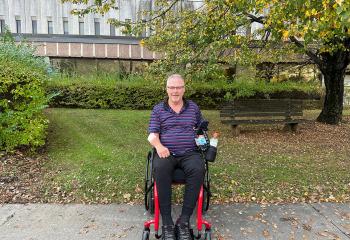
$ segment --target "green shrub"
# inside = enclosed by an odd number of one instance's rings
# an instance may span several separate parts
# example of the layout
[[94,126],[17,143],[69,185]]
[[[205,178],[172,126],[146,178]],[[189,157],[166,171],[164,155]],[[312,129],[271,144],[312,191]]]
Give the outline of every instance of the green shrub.
[[[110,79],[94,81],[80,78],[67,80],[66,78],[62,81],[56,80],[51,82],[47,88],[48,93],[60,93],[50,101],[50,106],[55,107],[99,108],[128,109],[150,109],[166,96],[164,83],[134,77],[133,81],[117,79],[112,80]],[[307,98],[319,98],[320,90],[317,86],[307,84],[287,82],[279,83],[266,83],[262,81],[242,81],[229,84],[224,81],[206,82],[196,82],[192,81],[187,84],[185,96],[197,102],[202,109],[218,109],[225,101],[236,98],[296,98],[300,99]]]
[[99,85],[97,86],[86,84],[56,85],[57,86],[50,84],[47,88],[48,93],[60,93],[52,99],[49,106],[56,107],[66,107],[89,108],[99,108],[130,109],[146,109],[151,107],[154,103],[159,101],[164,98],[164,92],[163,87],[155,85],[146,86],[142,84],[134,83],[118,83],[112,86],[108,85],[104,86]]
[[33,149],[44,144],[48,122],[41,111],[47,106],[48,98],[45,91],[44,82],[46,81],[49,69],[49,64],[42,59],[34,56],[34,49],[24,44],[16,45],[11,41],[2,41],[0,44],[0,127],[0,150],[10,151],[18,147],[26,146]]

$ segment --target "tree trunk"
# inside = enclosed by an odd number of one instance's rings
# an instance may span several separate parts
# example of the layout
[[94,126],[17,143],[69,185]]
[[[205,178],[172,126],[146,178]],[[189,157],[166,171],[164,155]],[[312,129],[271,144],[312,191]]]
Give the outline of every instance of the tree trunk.
[[323,108],[320,114],[317,119],[317,121],[329,124],[338,124],[342,119],[343,103],[344,87],[344,83],[345,71],[349,61],[348,58],[348,53],[344,51],[339,51],[332,54],[326,53],[322,54],[322,61],[323,63],[320,69],[324,76],[324,80],[326,89],[326,93]]

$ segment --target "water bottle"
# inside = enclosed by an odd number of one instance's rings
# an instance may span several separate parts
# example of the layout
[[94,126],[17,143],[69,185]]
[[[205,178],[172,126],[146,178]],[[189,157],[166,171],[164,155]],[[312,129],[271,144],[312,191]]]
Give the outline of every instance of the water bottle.
[[212,146],[216,148],[218,143],[218,133],[216,132],[215,131],[210,139],[210,146]]

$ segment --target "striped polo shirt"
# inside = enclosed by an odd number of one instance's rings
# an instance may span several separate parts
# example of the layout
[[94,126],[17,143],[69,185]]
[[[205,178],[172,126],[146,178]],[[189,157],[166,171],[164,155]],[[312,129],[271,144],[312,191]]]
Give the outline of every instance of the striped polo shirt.
[[196,135],[194,130],[199,124],[202,120],[202,116],[199,108],[196,103],[190,100],[184,100],[184,105],[179,114],[172,110],[168,104],[168,100],[164,100],[166,101],[161,102],[154,107],[151,114],[149,126],[148,131],[150,133],[159,133],[161,142],[164,146],[168,148],[171,153],[177,155],[181,155],[187,152],[192,151],[197,149],[197,147],[194,138],[195,140]]

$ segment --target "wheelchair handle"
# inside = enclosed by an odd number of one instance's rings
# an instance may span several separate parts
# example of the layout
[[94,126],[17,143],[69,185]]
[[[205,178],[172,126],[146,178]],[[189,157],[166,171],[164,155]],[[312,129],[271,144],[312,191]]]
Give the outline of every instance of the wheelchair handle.
[[207,132],[208,131],[208,127],[209,121],[205,120],[201,121],[199,125],[195,130],[196,130],[196,134],[199,135],[204,135],[206,131]]

